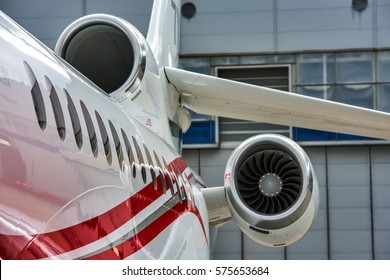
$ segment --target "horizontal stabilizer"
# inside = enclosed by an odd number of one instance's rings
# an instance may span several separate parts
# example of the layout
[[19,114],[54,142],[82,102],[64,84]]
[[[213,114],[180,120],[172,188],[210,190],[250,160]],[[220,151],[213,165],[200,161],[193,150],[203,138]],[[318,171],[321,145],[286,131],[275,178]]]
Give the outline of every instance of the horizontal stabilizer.
[[390,140],[390,114],[383,112],[368,109],[287,92],[233,81],[173,68],[166,67],[165,71],[168,79],[182,95],[182,104],[197,113],[262,122],[343,133]]

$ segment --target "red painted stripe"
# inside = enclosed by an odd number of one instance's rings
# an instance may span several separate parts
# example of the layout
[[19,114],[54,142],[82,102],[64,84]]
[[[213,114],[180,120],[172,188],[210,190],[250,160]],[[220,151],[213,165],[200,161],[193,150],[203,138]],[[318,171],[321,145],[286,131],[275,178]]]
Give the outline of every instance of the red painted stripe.
[[28,248],[21,253],[18,257],[20,259],[34,259],[45,258],[54,255],[62,254],[67,252],[84,246],[108,235],[131,219],[163,194],[161,187],[155,191],[152,184],[148,184],[145,188],[117,206],[102,214],[79,224],[53,232],[38,234]]
[[16,235],[10,235],[0,234],[0,258],[7,260],[12,259],[16,259],[19,253],[20,252],[30,243],[33,236],[27,235],[28,236]]
[[[160,179],[158,182],[158,187],[156,191],[151,183],[127,200],[106,212],[89,220],[83,222],[57,231],[39,234],[35,236],[27,236],[23,237],[8,235],[0,235],[0,240],[8,243],[6,244],[21,243],[17,241],[23,239],[33,239],[27,249],[22,251],[17,257],[19,259],[34,259],[45,258],[50,256],[62,254],[75,249],[79,248],[96,241],[111,233],[131,219],[140,212],[147,207],[154,201],[164,194],[163,193]],[[182,173],[187,167],[182,158],[178,158],[170,164],[170,168]],[[16,258],[12,253],[11,248],[7,248],[6,252],[2,250],[2,258],[7,259]],[[161,232],[159,230],[155,236]],[[169,183],[166,188],[169,189]],[[203,226],[202,220],[200,219],[202,226]]]
[[105,251],[85,259],[94,260],[123,259],[133,254],[141,249],[151,242],[155,238],[160,234],[170,225],[177,219],[182,215],[186,213],[193,213],[198,219],[202,227],[206,240],[207,242],[207,235],[203,224],[202,219],[198,210],[193,208],[190,202],[187,207],[186,204],[183,200],[177,204],[162,215],[138,233],[133,237],[118,245]]

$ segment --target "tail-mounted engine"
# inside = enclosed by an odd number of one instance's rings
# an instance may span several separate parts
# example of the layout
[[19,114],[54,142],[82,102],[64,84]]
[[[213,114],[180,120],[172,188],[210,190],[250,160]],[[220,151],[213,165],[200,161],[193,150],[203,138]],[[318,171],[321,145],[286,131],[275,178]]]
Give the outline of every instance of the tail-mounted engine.
[[290,139],[279,135],[259,135],[244,142],[233,152],[227,164],[225,175],[225,184],[228,206],[235,221],[242,231],[250,238],[262,244],[269,246],[286,246],[298,240],[309,230],[318,207],[318,184],[311,163],[302,148]]
[[133,93],[142,80],[145,69],[146,57],[148,49],[146,41],[139,31],[133,26],[125,20],[113,16],[102,14],[94,14],[83,17],[77,20],[67,27],[61,35],[56,45],[55,50],[58,54],[108,94],[116,99],[121,100]]
[[225,187],[209,188],[202,190],[208,208],[210,224],[216,227],[225,222],[231,216],[242,231],[251,239],[261,244],[272,247],[279,246],[286,246],[297,241],[309,230],[318,208],[318,184],[311,164],[306,154],[300,146],[290,139],[279,135],[264,134],[253,137],[245,141],[234,150],[227,163],[225,174]]

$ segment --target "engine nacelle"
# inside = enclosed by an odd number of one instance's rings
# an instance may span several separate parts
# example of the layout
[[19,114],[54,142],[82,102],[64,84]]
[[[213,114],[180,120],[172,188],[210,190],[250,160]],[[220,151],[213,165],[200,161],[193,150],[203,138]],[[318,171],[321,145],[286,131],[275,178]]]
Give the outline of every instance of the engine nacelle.
[[300,146],[290,139],[282,136],[265,134],[253,137],[245,141],[235,149],[227,163],[225,174],[225,186],[228,206],[233,218],[241,230],[254,241],[267,246],[286,246],[298,240],[309,230],[318,208],[319,199],[318,194],[318,183],[311,164],[306,154]]
[[148,50],[148,46],[145,39],[142,35],[136,28],[126,21],[117,17],[104,14],[94,14],[80,18],[68,26],[63,32],[57,42],[55,49],[56,53],[60,56],[109,95],[120,101],[133,93],[139,85],[144,75]]

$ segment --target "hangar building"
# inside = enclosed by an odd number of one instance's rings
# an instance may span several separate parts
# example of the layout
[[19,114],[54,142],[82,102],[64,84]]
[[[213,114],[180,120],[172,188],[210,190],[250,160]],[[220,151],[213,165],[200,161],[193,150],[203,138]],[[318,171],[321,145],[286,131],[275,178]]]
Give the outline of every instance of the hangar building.
[[[290,0],[183,0],[186,17],[182,17],[181,34],[181,67],[189,70],[255,84],[291,91],[296,93],[383,111],[390,112],[390,2],[385,0],[332,0],[328,1]],[[390,259],[390,142],[342,134],[257,123],[193,114],[193,125],[186,135],[183,153],[185,159],[205,180],[209,186],[222,186],[225,164],[234,147],[243,140],[258,133],[279,133],[290,137],[298,142],[307,152],[313,164],[319,180],[321,197],[319,213],[311,230],[302,240],[286,248],[267,248],[256,244],[242,235],[233,222],[221,227],[217,244],[213,254],[215,259]],[[0,0],[0,9],[9,15],[39,39],[52,48],[63,29],[74,20],[84,15],[94,13],[108,13],[125,18],[146,35],[153,1],[119,0],[70,0],[66,1],[40,0]]]

